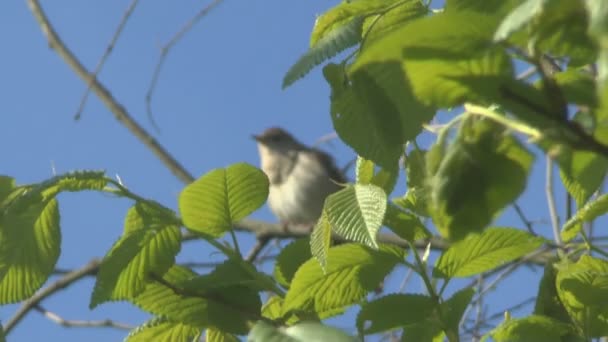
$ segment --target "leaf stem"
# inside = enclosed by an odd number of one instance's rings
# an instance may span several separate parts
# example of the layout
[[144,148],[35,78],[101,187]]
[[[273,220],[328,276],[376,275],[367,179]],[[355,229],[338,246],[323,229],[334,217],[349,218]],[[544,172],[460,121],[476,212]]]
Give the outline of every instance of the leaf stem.
[[529,136],[534,140],[538,140],[542,138],[542,133],[538,130],[534,128],[512,119],[510,119],[488,108],[468,103],[464,103],[464,109],[469,113],[482,116],[492,120],[506,127]]

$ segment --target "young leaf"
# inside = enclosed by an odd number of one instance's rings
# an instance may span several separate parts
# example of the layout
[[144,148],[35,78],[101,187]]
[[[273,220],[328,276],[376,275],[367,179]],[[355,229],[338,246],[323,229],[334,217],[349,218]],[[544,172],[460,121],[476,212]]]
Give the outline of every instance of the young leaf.
[[138,342],[157,341],[161,342],[184,341],[198,341],[202,333],[202,329],[203,328],[177,322],[173,322],[163,317],[158,318],[153,318],[149,321],[131,331],[124,341],[129,342]]
[[419,218],[400,209],[393,205],[388,204],[383,224],[400,237],[408,241],[412,242],[431,237],[432,235],[422,223]]
[[505,134],[504,129],[494,122],[469,118],[463,122],[456,141],[449,146],[447,151],[430,183],[430,212],[435,224],[442,235],[453,240],[463,239],[469,232],[479,232],[487,226],[504,207],[516,199],[525,188],[528,174],[534,156],[513,137]]
[[233,286],[202,295],[198,293],[185,292],[180,286],[180,282],[185,282],[197,276],[194,272],[179,266],[174,266],[154,282],[147,284],[145,290],[138,296],[129,300],[142,309],[155,315],[167,317],[171,321],[199,327],[215,327],[223,331],[238,334],[244,334],[248,332],[247,321],[259,317],[261,303],[258,294],[245,287]]
[[432,315],[435,309],[435,303],[432,298],[423,295],[407,294],[391,294],[364,304],[357,316],[357,328],[360,334],[367,335],[387,331],[426,320]]
[[563,323],[545,316],[534,315],[519,319],[510,319],[499,326],[490,333],[493,339],[498,342],[525,342],[529,341],[542,342],[548,342],[561,341],[561,337],[572,331],[571,327]]
[[565,242],[572,240],[582,228],[582,223],[592,221],[596,218],[608,212],[608,194],[603,194],[588,203],[577,211],[575,215],[566,222],[563,227],[560,235]]
[[267,198],[269,184],[266,175],[258,169],[245,163],[238,163],[223,169],[217,169],[208,173],[186,187],[179,196],[179,207],[185,226],[190,229],[217,237],[222,235],[231,228],[232,224],[247,216],[264,204]]
[[345,24],[333,30],[322,38],[303,55],[298,60],[288,71],[285,75],[283,81],[282,88],[285,89],[304,76],[316,66],[333,57],[342,51],[359,43],[361,39],[361,30],[363,22],[363,17],[355,17]]
[[235,335],[223,332],[223,331],[213,328],[207,328],[206,331],[205,341],[208,342],[239,342],[240,340]]
[[[323,69],[325,77],[331,87],[331,115],[333,124],[339,137],[356,151],[358,155],[390,170],[395,168],[402,153],[403,149],[401,145],[408,139],[415,137],[419,130],[412,136],[405,136],[403,132],[401,115],[392,98],[387,95],[386,89],[381,87],[372,77],[364,73],[357,74],[347,81],[343,67],[333,64],[329,64]],[[400,91],[402,98],[410,99],[406,85],[402,84],[395,89]],[[418,128],[418,120],[412,120],[410,130]]]
[[485,272],[523,256],[535,250],[542,245],[544,240],[541,238],[535,237],[524,231],[512,228],[490,228],[480,234],[471,235],[467,238],[455,243],[444,252],[437,261],[433,272],[433,276],[442,278],[463,277],[467,277]]
[[109,300],[122,300],[136,297],[143,291],[150,280],[148,276],[152,273],[162,276],[173,264],[175,256],[181,248],[181,235],[179,225],[175,224],[175,219],[163,211],[167,209],[145,203],[138,203],[129,209],[125,221],[124,235],[117,241],[102,261],[91,298],[90,307],[93,308],[102,303]]
[[558,271],[556,281],[557,292],[561,301],[571,317],[582,331],[584,336],[595,337],[599,337],[608,334],[608,324],[604,316],[608,309],[608,263],[607,261],[586,255],[584,255],[575,263],[569,263],[558,265]]
[[396,183],[399,171],[397,165],[392,169],[390,170],[382,168],[375,173],[375,164],[371,161],[358,156],[356,167],[356,182],[359,184],[370,184],[375,185],[383,189],[386,194],[390,194],[392,191]]
[[311,253],[319,263],[324,270],[327,262],[327,257],[331,242],[331,232],[332,234],[331,226],[327,218],[327,214],[324,210],[321,216],[315,226],[311,234],[310,243],[310,249]]
[[277,257],[274,269],[275,280],[285,287],[289,287],[290,284],[298,268],[306,261],[312,257],[310,245],[310,239],[306,238],[302,238],[294,241],[283,248]]
[[59,222],[60,217],[56,199],[48,199],[37,203],[28,203],[27,207],[22,207],[17,210],[8,210],[3,214],[0,224],[0,304],[14,303],[28,298],[34,294],[45,282],[53,271],[60,253],[61,236]]
[[278,328],[260,320],[251,330],[247,338],[248,342],[293,342],[316,341],[354,342],[359,340],[349,335],[338,329],[315,322],[304,322],[285,328]]
[[329,196],[326,200],[324,210],[326,213],[328,221],[331,225],[337,234],[349,240],[359,242],[371,247],[377,248],[376,238],[383,221],[387,203],[387,196],[381,188],[373,185],[353,184]]
[[392,247],[382,247],[377,251],[358,244],[344,244],[329,249],[327,258],[328,262],[324,273],[319,263],[312,259],[306,262],[299,268],[291,282],[291,286],[285,297],[283,308],[283,314],[289,313],[293,310],[314,312],[320,315],[325,312],[337,310],[361,300],[368,292],[374,289],[404,256],[403,250]]

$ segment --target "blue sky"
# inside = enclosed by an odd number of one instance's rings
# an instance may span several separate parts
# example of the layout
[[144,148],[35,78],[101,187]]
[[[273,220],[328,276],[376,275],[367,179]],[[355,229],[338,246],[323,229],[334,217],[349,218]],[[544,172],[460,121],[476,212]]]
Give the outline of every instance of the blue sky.
[[[161,131],[157,134],[146,116],[145,96],[159,53],[159,46],[166,41],[202,6],[200,1],[184,0],[177,2],[140,2],[100,76],[101,80],[137,121],[147,128],[193,174],[198,176],[212,169],[243,161],[258,165],[257,150],[250,136],[270,126],[280,125],[289,130],[304,143],[312,144],[317,138],[332,132],[329,110],[329,88],[318,69],[285,91],[281,90],[282,76],[306,48],[315,16],[337,3],[317,0],[299,1],[226,1],[200,22],[169,54],[152,102],[154,117]],[[132,191],[174,208],[183,185],[137,140],[120,124],[95,96],[91,95],[80,120],[73,120],[86,86],[49,47],[24,1],[1,1],[0,6],[0,41],[4,42],[0,70],[0,110],[3,120],[0,148],[3,156],[0,173],[16,177],[19,184],[41,181],[57,173],[85,169],[103,169],[111,176],[118,175]],[[80,267],[93,258],[102,257],[122,232],[123,218],[131,202],[94,193],[61,194],[62,253],[57,266],[68,269]],[[42,2],[47,14],[66,43],[90,70],[103,53],[129,1],[106,0],[94,2]],[[89,278],[43,302],[43,306],[66,319],[92,320],[109,318],[134,325],[144,322],[149,316],[126,303],[107,303],[91,311],[87,306],[94,280]],[[9,336],[10,341],[26,341],[40,339],[71,341],[107,341],[123,339],[127,332],[105,328],[63,328],[32,311]],[[489,298],[490,313],[535,294],[538,276],[524,270],[500,288],[501,295]],[[520,202],[531,220],[548,218],[543,189],[544,161],[536,166],[529,182],[535,186]],[[200,241],[185,245],[178,261],[214,261],[220,258]],[[335,155],[339,164],[344,165],[354,157],[353,151],[335,139],[323,148]],[[522,226],[510,208],[498,222],[503,225]],[[18,305],[0,306],[0,320],[5,321],[12,316]],[[352,314],[332,320],[332,324],[349,328]],[[255,218],[275,221],[264,207],[254,214]],[[388,282],[395,290],[405,272],[401,270]],[[423,291],[417,278],[408,285],[408,291]],[[545,223],[536,225],[537,231],[549,234],[550,226]],[[253,243],[251,238],[242,238],[244,250]],[[395,193],[404,193],[402,186]]]

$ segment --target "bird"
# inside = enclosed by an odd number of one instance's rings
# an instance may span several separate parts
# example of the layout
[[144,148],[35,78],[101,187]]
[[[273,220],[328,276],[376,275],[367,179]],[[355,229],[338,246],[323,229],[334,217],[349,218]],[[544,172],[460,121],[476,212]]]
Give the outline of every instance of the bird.
[[325,200],[329,195],[342,189],[347,182],[346,178],[336,165],[334,159],[327,153],[315,148],[307,146],[301,143],[285,130],[279,127],[272,127],[257,135],[252,136],[257,142],[262,171],[267,175],[270,183],[269,187],[268,204],[271,211],[279,220],[285,229],[293,225],[304,226],[312,229],[321,216]]

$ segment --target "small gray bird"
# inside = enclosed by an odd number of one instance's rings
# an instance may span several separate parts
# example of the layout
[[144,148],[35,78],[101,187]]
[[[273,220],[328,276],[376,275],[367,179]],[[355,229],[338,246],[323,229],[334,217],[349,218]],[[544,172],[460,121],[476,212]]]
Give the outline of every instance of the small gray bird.
[[291,135],[281,128],[274,127],[266,130],[261,134],[252,136],[257,142],[261,163],[261,168],[269,178],[270,184],[268,203],[271,210],[285,226],[294,224],[314,226],[321,215],[325,199],[329,195],[341,189],[346,182],[344,175],[336,166],[332,157],[326,153],[317,149],[308,147],[299,142]]

